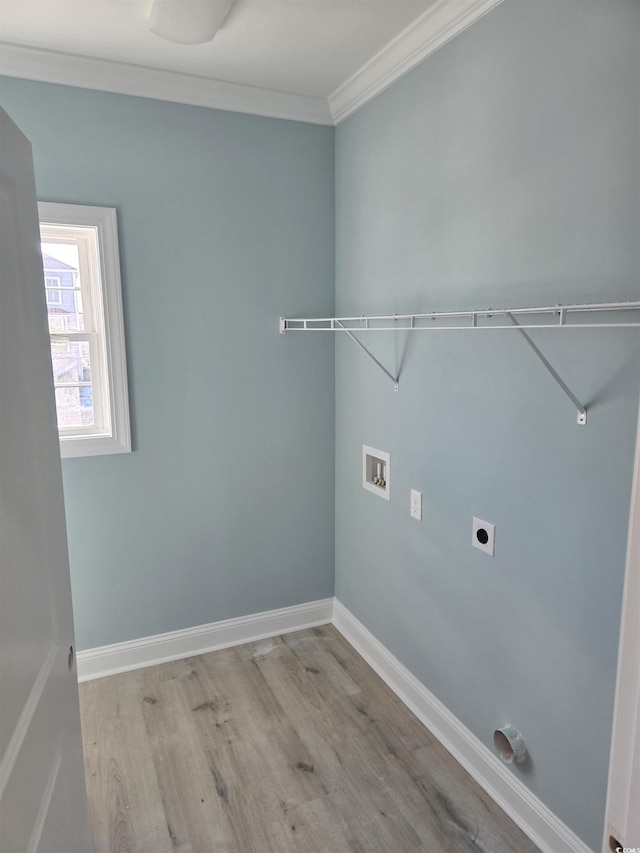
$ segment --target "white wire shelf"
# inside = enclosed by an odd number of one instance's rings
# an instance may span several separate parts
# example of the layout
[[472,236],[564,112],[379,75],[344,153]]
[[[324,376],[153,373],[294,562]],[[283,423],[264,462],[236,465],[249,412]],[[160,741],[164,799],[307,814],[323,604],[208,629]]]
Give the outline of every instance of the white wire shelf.
[[[640,311],[640,300],[625,302],[597,303],[521,308],[492,308],[457,311],[402,314],[368,315],[327,318],[295,318],[281,317],[279,331],[283,333],[290,331],[368,331],[437,330],[443,331],[450,330],[489,329],[496,330],[517,328],[509,322],[509,316],[523,318],[525,322],[518,322],[519,329],[568,328],[631,328],[640,327],[640,315],[632,319],[614,319],[623,312]],[[611,318],[606,320],[603,316],[594,317],[597,313]]]
[[281,334],[288,332],[344,332],[354,341],[393,383],[397,392],[400,378],[389,371],[353,333],[413,331],[466,331],[471,330],[518,331],[554,380],[577,408],[577,423],[584,426],[587,421],[587,410],[546,358],[528,333],[533,330],[554,329],[601,329],[640,328],[640,312],[640,301],[594,303],[522,308],[493,308],[459,311],[377,315],[324,318],[279,318],[279,330]]

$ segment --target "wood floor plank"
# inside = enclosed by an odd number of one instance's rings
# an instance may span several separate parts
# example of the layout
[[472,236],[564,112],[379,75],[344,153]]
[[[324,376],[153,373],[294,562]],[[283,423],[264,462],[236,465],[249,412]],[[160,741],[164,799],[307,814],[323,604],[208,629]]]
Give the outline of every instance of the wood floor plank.
[[[503,814],[497,805],[429,733],[413,715],[409,714],[388,687],[374,676],[366,679],[369,689],[342,703],[340,717],[359,728],[368,745],[365,753],[371,761],[376,758],[381,773],[384,767],[388,780],[388,794],[423,837],[431,837],[429,849],[458,850],[462,851],[484,849],[483,844],[494,853],[502,853],[516,848],[528,853],[537,849],[510,821],[500,821]],[[352,667],[365,673],[366,663],[358,656],[345,655],[344,641],[338,640],[340,658],[347,671]],[[330,627],[319,629],[330,644],[339,635]],[[413,786],[405,784],[409,778],[415,782]],[[400,799],[395,796],[397,791],[403,791]]]
[[427,731],[332,626],[323,626],[81,685],[81,705],[94,853],[390,853],[533,853],[537,849]]
[[[286,719],[281,707],[260,677],[256,686],[256,669],[253,660],[244,661],[237,654],[232,668],[220,667],[217,661],[203,657],[196,666],[197,676],[183,685],[192,707],[203,709],[198,713],[196,725],[203,750],[207,756],[211,771],[224,780],[225,802],[238,850],[252,850],[256,838],[262,838],[262,850],[288,850],[289,838],[288,826],[282,805],[295,797],[297,803],[317,796],[318,788],[309,782],[300,767],[307,766],[308,755],[297,739],[296,733],[286,726]],[[208,698],[215,693],[222,702],[222,715]]]
[[169,853],[173,850],[153,763],[151,749],[146,737],[146,726],[137,697],[137,686],[132,675],[128,674],[81,685],[86,779],[94,853],[134,853]]
[[283,646],[289,651],[303,664],[306,673],[313,675],[323,674],[321,679],[314,679],[316,689],[320,690],[322,697],[328,700],[331,696],[358,695],[362,692],[362,688],[350,675],[345,665],[344,660],[335,654],[335,650],[326,642],[318,643],[318,637],[315,633],[307,634],[300,634],[297,633],[281,637]]
[[211,773],[206,757],[202,750],[194,722],[177,679],[164,680],[148,678],[141,685],[139,694],[147,729],[147,734],[153,757],[153,764],[159,785],[166,818],[174,849],[186,853],[198,853],[208,848],[225,853],[235,850],[233,836],[229,829],[219,792],[219,783]]
[[[314,758],[314,766],[324,780],[330,796],[338,794],[342,807],[358,825],[357,835],[371,851],[402,850],[418,849],[420,838],[392,803],[385,801],[386,808],[378,807],[381,800],[379,781],[369,762],[361,760],[367,750],[360,750],[354,737],[356,730],[349,720],[341,719],[337,728],[330,712],[330,704],[323,699],[315,685],[316,675],[312,673],[293,655],[280,658],[266,658],[258,662],[261,671],[295,723],[296,730]],[[360,815],[366,815],[366,822],[360,824]]]

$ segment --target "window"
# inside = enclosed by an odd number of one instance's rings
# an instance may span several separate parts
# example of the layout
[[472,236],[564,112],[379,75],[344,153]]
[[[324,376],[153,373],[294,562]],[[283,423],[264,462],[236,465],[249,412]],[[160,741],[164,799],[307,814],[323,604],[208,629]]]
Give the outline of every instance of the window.
[[47,302],[50,304],[60,304],[62,300],[60,293],[61,280],[59,275],[47,275],[47,268],[46,266],[47,262],[43,257],[43,264],[45,264],[45,283]]
[[123,321],[115,208],[109,208],[39,202],[39,212],[45,287],[59,434],[62,458],[127,452],[131,451]]

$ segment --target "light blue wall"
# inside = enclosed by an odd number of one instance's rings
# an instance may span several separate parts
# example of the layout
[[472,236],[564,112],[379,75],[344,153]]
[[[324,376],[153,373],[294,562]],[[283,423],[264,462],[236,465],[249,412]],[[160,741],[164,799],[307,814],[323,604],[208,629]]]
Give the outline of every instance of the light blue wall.
[[[590,411],[587,427],[576,426],[576,412],[516,333],[446,333],[367,337],[376,354],[401,373],[399,392],[348,339],[336,342],[336,595],[459,719],[491,749],[493,729],[508,721],[521,730],[530,750],[530,762],[512,771],[595,850],[601,846],[640,369],[638,331],[578,331],[536,333],[536,341]],[[336,310],[342,315],[640,298],[640,100],[640,5],[636,2],[512,2],[506,1],[338,127],[336,137]],[[391,501],[382,500],[361,488],[362,443],[391,452]],[[496,555],[493,559],[470,547],[473,514],[496,524]],[[409,518],[409,488],[424,492],[423,522]]]
[[333,312],[334,252],[333,129],[5,78],[0,89],[3,105],[32,141],[39,198],[47,200],[115,206],[118,212],[134,448],[133,454],[63,461],[77,644],[82,649],[318,599],[333,594],[334,386],[333,341],[278,335],[279,315]]
[[[37,184],[41,198],[118,207],[135,452],[128,456],[67,460],[64,469],[78,646],[85,648],[323,597],[333,593],[334,366],[331,336],[277,336],[277,316],[333,313],[334,142],[332,129],[14,80],[4,80],[1,101],[34,143]],[[638,407],[639,345],[637,332],[574,332],[537,334],[536,340],[590,410],[588,427],[577,427],[574,410],[516,334],[460,333],[368,338],[379,355],[402,372],[399,393],[348,340],[336,347],[335,590],[341,600],[489,747],[494,728],[508,720],[523,731],[532,758],[514,772],[594,849],[601,843],[633,447]],[[336,297],[340,314],[640,298],[639,2],[506,2],[340,125],[336,134]],[[360,488],[362,443],[392,452],[392,493],[388,504]],[[494,560],[470,547],[472,514],[497,524]],[[408,518],[409,488],[424,493],[423,522]]]

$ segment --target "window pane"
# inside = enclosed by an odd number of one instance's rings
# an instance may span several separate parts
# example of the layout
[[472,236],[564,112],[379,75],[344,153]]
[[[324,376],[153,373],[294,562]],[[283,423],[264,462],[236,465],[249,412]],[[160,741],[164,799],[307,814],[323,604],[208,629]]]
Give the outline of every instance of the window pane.
[[[54,338],[51,343],[54,380],[56,387],[56,402],[59,428],[77,428],[95,425],[91,379],[91,366],[89,342]],[[69,383],[72,387],[63,387]]]
[[94,426],[94,417],[92,391],[90,386],[82,387],[57,387],[55,391],[58,423],[59,428],[78,428]]
[[43,265],[50,331],[80,331],[85,329],[84,317],[80,292],[80,266],[78,246],[72,243],[59,243],[43,241],[42,246]]
[[89,349],[89,343],[85,341],[72,341],[62,338],[54,338],[51,344],[54,379],[54,384],[68,383],[91,382],[91,369]]

